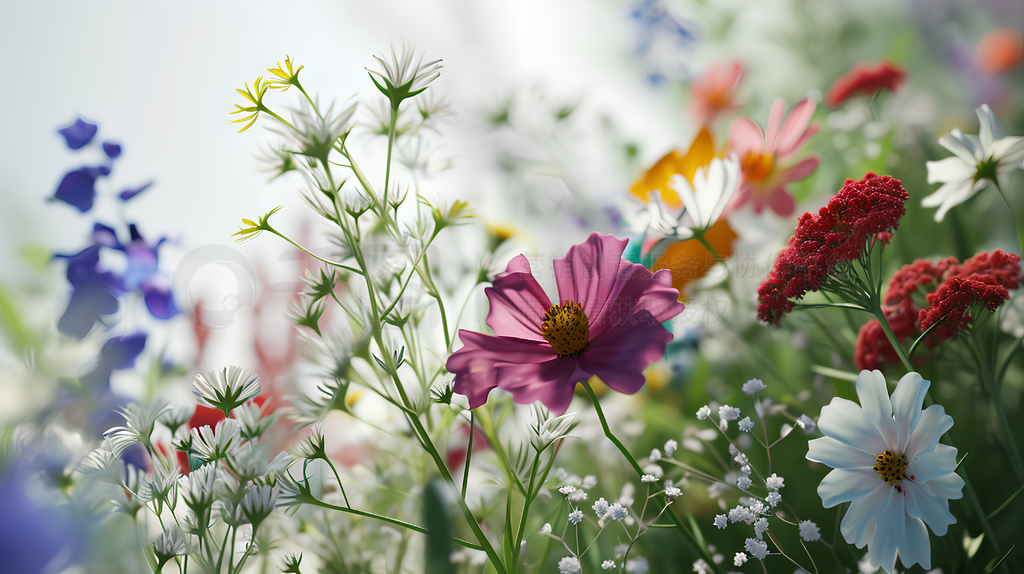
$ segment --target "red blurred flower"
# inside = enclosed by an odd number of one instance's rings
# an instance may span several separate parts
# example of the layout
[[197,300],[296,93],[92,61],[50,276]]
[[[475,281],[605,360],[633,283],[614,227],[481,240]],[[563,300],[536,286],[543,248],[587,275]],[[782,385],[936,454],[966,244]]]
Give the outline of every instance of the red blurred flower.
[[871,96],[881,89],[887,89],[894,92],[907,76],[906,72],[891,62],[884,60],[875,66],[871,66],[861,63],[855,64],[851,71],[837,79],[828,91],[825,98],[828,105],[834,107],[848,98],[860,95]]
[[900,363],[900,359],[893,347],[889,342],[885,333],[877,319],[872,319],[860,329],[855,351],[855,362],[859,370],[879,370],[886,364]]
[[869,172],[861,181],[847,180],[843,187],[817,215],[806,213],[800,217],[794,236],[778,257],[769,276],[758,289],[759,300],[758,319],[768,323],[776,323],[794,307],[793,299],[798,299],[810,291],[817,291],[841,263],[857,260],[864,254],[865,250],[881,233],[895,230],[905,211],[904,203],[909,197],[899,180]]

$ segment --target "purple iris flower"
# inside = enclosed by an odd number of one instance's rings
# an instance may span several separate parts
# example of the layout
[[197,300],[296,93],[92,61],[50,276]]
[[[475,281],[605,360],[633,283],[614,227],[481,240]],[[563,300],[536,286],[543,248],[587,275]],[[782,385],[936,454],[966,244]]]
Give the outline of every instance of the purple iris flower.
[[147,337],[145,333],[135,333],[129,335],[113,337],[106,342],[100,352],[97,364],[91,372],[80,378],[83,387],[97,389],[109,387],[110,377],[113,370],[128,369],[133,367],[136,359],[145,347]]
[[103,142],[102,147],[104,152],[109,158],[114,159],[120,156],[122,149],[120,145],[116,143],[110,142]]
[[110,168],[105,166],[98,167],[85,167],[67,173],[59,185],[54,197],[75,207],[84,213],[90,210],[93,206],[96,193],[95,184],[98,177],[105,176],[110,173]]
[[161,239],[152,245],[147,243],[134,223],[129,226],[131,240],[126,244],[121,244],[112,228],[98,223],[94,226],[93,240],[97,244],[124,252],[129,263],[120,281],[124,291],[141,290],[148,309],[153,316],[159,319],[169,319],[179,313],[174,303],[168,279],[158,272],[158,247],[167,239]]
[[58,255],[54,257],[68,259],[67,277],[73,288],[71,299],[65,312],[58,322],[58,330],[66,336],[78,339],[85,337],[102,315],[114,313],[118,308],[118,300],[116,295],[121,289],[121,283],[113,274],[99,269],[99,251],[101,246],[97,244],[89,247],[75,255]]
[[145,190],[153,184],[153,182],[149,182],[139,187],[127,189],[123,191],[119,194],[119,198],[123,201],[127,201],[140,193]]
[[65,128],[59,129],[58,132],[65,137],[67,145],[71,150],[77,150],[88,144],[96,134],[97,130],[97,126],[84,121],[79,117],[74,124]]
[[5,572],[29,574],[62,571],[74,561],[75,556],[81,552],[82,542],[75,520],[59,510],[55,502],[40,496],[33,484],[34,471],[21,461],[16,461],[6,469],[0,468],[0,506],[3,510],[3,518],[0,522],[0,567]]

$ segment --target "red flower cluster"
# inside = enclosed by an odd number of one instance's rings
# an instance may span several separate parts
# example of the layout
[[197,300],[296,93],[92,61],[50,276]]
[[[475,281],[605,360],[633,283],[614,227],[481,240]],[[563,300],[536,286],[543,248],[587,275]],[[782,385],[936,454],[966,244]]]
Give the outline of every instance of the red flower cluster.
[[[1021,280],[1020,257],[997,250],[992,253],[979,254],[960,264],[952,257],[943,259],[933,264],[926,260],[918,260],[901,268],[890,281],[890,288],[882,305],[882,309],[897,339],[901,341],[917,337],[937,322],[946,319],[946,323],[935,328],[923,343],[931,349],[944,340],[954,337],[971,323],[970,306],[981,305],[993,312],[1009,295],[1008,290],[1019,288]],[[882,365],[900,362],[877,320],[871,320],[861,328],[854,358],[859,369],[879,369]]]
[[847,180],[843,187],[817,215],[806,213],[799,218],[794,237],[779,255],[768,278],[759,287],[758,318],[767,323],[776,323],[793,308],[792,299],[797,299],[810,291],[815,291],[839,263],[856,260],[862,256],[869,241],[877,240],[887,242],[905,212],[904,202],[910,197],[898,180],[868,172],[861,181]]
[[890,62],[884,60],[874,67],[863,64],[856,64],[851,71],[837,79],[830,88],[825,98],[828,105],[834,107],[848,98],[859,95],[872,96],[877,90],[888,89],[894,93],[906,77],[907,73]]

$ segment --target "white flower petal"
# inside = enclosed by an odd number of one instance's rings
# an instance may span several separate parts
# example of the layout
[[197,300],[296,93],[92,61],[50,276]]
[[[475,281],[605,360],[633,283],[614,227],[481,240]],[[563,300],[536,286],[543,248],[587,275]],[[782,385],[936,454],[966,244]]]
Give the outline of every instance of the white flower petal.
[[[951,208],[964,202],[971,198],[979,191],[988,185],[986,180],[981,180],[972,186],[970,181],[964,183],[962,187],[956,188],[947,196],[938,210],[935,215],[935,221],[942,221],[945,215]],[[979,186],[978,184],[985,184]]]
[[965,485],[963,479],[953,472],[947,475],[935,478],[923,485],[933,496],[944,499],[952,499],[954,500],[962,498],[962,490]]
[[930,545],[928,533],[924,523],[919,519],[905,514],[905,538],[898,550],[900,560],[904,567],[908,568],[917,562],[926,570],[931,569],[930,552]]
[[944,408],[940,405],[933,405],[923,411],[918,427],[911,436],[904,453],[908,460],[914,460],[921,454],[934,450],[940,437],[953,426],[953,419],[944,413]]
[[828,405],[822,408],[821,415],[819,419],[819,428],[824,434],[846,444],[868,452],[880,453],[889,448],[873,422],[866,417],[864,411],[854,402],[836,397]]
[[978,136],[981,143],[985,150],[989,150],[992,147],[993,141],[1002,139],[1006,136],[1005,127],[987,104],[983,104],[975,110],[980,122],[980,127]]
[[873,537],[876,526],[877,518],[890,493],[894,489],[879,479],[876,487],[864,496],[853,501],[842,521],[840,530],[847,542],[861,548]]
[[[695,228],[702,227],[702,213],[701,204],[698,200],[695,192],[688,180],[677,174],[671,178],[668,185],[677,193],[691,220]],[[701,169],[698,169],[695,175],[695,186],[696,184],[696,178],[701,176]]]
[[985,159],[980,139],[976,135],[965,134],[958,128],[954,128],[951,133],[939,138],[938,143],[962,159],[966,162],[974,164]]
[[964,180],[956,180],[948,182],[926,197],[922,199],[921,205],[924,207],[935,207],[940,205],[946,201],[948,197],[955,194],[963,187],[970,187],[971,182],[968,178]]
[[[930,386],[930,382],[924,379],[917,373],[907,373],[899,382],[891,397],[891,402],[893,409],[893,415],[899,431],[899,448],[900,452],[906,452],[906,447],[910,437],[918,425],[921,417],[923,400]],[[908,456],[909,461],[913,458]]]
[[[856,388],[863,412],[869,421],[873,422],[886,444],[890,448],[897,448],[898,442],[898,435],[896,423],[893,418],[892,407],[884,376],[879,370],[869,371],[864,369],[858,376],[856,382]],[[876,455],[882,452],[878,451]]]
[[936,161],[927,161],[927,182],[930,184],[939,182],[964,181],[972,178],[976,171],[976,164],[971,164],[964,161],[960,158],[955,156]]
[[903,496],[893,488],[888,487],[888,495],[878,516],[875,531],[868,547],[868,555],[871,563],[879,565],[887,572],[894,572],[897,549],[902,546],[905,539],[905,518],[906,514]]
[[1002,164],[1011,164],[1011,167],[1021,167],[1018,165],[1012,165],[1020,162],[1024,155],[1024,136],[1011,136],[995,141],[989,150],[989,155]]
[[956,467],[957,448],[940,444],[932,451],[921,454],[911,461],[906,471],[907,476],[913,475],[913,481],[919,484],[925,483],[935,478],[951,474]]
[[874,491],[879,484],[884,484],[877,473],[869,468],[864,469],[834,469],[827,475],[818,486],[817,491],[822,500],[823,508],[830,508],[838,504],[857,500]]
[[956,518],[949,512],[947,499],[932,496],[930,492],[921,488],[915,484],[904,481],[904,489],[906,500],[906,511],[909,515],[923,520],[938,537],[946,534],[949,525],[956,523]]
[[845,444],[837,440],[827,437],[823,437],[809,441],[806,459],[825,464],[833,468],[842,468],[846,469],[859,468],[869,468],[875,464],[875,456],[879,453],[869,453]]

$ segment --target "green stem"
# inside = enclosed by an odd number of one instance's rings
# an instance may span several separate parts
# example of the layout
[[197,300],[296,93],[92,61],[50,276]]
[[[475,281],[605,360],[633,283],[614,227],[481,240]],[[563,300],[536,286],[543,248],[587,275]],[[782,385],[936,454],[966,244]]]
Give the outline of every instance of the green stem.
[[[398,526],[424,534],[429,533],[428,529],[420,526],[382,515],[363,511],[356,509],[337,506],[315,499],[305,501],[306,503],[315,505],[323,508],[379,520]],[[469,541],[454,537],[451,537],[454,542],[464,547],[482,551],[486,549]]]
[[388,146],[385,177],[383,201],[383,209],[387,210],[392,152],[393,145],[395,138],[396,126],[398,114],[398,107],[392,107],[388,135]]
[[969,345],[972,350],[981,373],[984,388],[995,409],[1002,432],[1005,436],[1006,446],[1009,455],[1011,466],[1018,479],[1024,482],[1024,463],[1021,459],[1014,435],[1001,402],[1000,391],[993,377],[992,366],[989,362],[985,360],[981,342],[975,329],[970,329]]
[[996,179],[994,182],[997,189],[1004,200],[1014,220],[1016,233],[1018,240],[1018,245],[1019,253],[1024,254],[1024,226],[1022,220],[1016,216],[1010,201],[1009,199],[1002,189],[1001,186]]
[[916,372],[906,351],[903,347],[901,343],[896,337],[879,305],[874,305],[873,313],[879,322],[887,338],[899,357],[904,366],[908,372]]
[[461,491],[462,498],[466,499],[468,484],[475,431],[475,412],[471,410],[470,413],[470,431],[463,477],[463,485]]
[[726,261],[714,248],[707,240],[704,235],[704,232],[694,231],[694,238],[712,254],[718,262],[723,263]]
[[268,228],[267,230],[276,235],[282,238],[296,247],[311,257],[329,265],[347,270],[348,271],[361,275],[363,272],[359,269],[355,268],[333,261],[322,258],[316,255],[280,232],[272,228]]
[[[588,381],[581,381],[582,385],[588,394],[594,406],[606,436],[614,444],[627,460],[639,477],[643,477],[644,472],[635,459],[610,429],[598,399]],[[703,557],[710,567],[715,572],[714,560],[704,543],[692,532],[686,527],[671,507],[667,507],[667,513],[677,528],[684,533],[688,541],[699,554]]]

